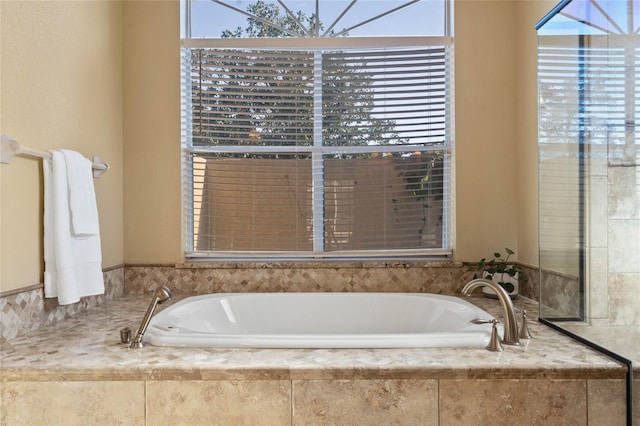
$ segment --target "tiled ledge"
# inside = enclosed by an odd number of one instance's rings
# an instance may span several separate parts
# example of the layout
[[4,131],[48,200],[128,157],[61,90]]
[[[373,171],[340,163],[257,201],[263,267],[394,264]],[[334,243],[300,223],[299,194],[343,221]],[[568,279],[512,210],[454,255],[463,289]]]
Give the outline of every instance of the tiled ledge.
[[105,295],[84,297],[77,303],[66,305],[57,305],[57,299],[44,298],[43,284],[39,284],[25,288],[0,294],[0,343],[36,330],[46,325],[52,324],[64,319],[69,318],[103,303],[107,300],[124,295],[124,265],[108,268],[103,271],[105,286]]
[[[173,265],[129,265],[125,267],[126,294],[136,295],[148,294],[160,284],[168,286],[175,294],[204,294],[224,292],[278,292],[282,291],[299,292],[391,292],[455,294],[473,277],[473,268],[468,264],[449,261],[371,261],[317,262],[302,261],[298,262],[204,262]],[[521,264],[525,279],[520,286],[521,294],[534,300],[538,299],[538,270]]]
[[463,263],[450,260],[435,260],[431,259],[419,260],[346,260],[326,260],[322,261],[310,260],[283,261],[237,261],[219,260],[195,261],[179,263],[175,265],[176,268],[195,269],[288,269],[303,268],[324,269],[347,268],[451,268],[463,266]]
[[[481,349],[458,348],[424,349],[265,349],[166,348],[149,345],[137,351],[119,343],[119,329],[126,326],[136,329],[150,300],[148,296],[131,296],[108,302],[82,314],[2,344],[2,381],[78,381],[193,380],[248,380],[383,379],[623,379],[626,371],[624,366],[582,345],[530,318],[530,329],[534,337],[519,347],[505,346],[504,352],[496,353]],[[472,301],[501,319],[499,301],[475,296]],[[535,313],[536,303],[520,298],[515,304]]]

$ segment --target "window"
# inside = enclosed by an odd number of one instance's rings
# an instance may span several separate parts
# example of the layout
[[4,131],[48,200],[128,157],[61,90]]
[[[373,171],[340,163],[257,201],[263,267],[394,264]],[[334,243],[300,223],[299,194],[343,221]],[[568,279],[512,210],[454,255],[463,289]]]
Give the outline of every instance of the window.
[[184,8],[185,34],[182,43],[183,154],[186,257],[347,257],[427,255],[441,256],[451,254],[452,88],[451,40],[448,22],[450,14],[448,1],[232,1],[187,1]]

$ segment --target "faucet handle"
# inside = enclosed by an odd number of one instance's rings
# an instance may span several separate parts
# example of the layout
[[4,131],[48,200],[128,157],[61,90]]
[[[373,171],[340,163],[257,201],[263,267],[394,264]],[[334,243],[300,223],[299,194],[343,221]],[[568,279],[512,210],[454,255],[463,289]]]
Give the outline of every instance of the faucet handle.
[[533,337],[532,336],[529,330],[527,322],[527,311],[523,309],[521,310],[522,314],[522,319],[519,332],[519,338],[524,339],[530,339]]
[[471,319],[471,323],[476,324],[492,324],[492,328],[490,340],[488,344],[485,348],[490,351],[499,352],[504,351],[498,334],[497,325],[499,322],[497,319],[493,318],[489,320],[477,318],[472,320]]
[[500,338],[499,339],[497,328],[498,320],[493,318],[490,322],[492,325],[492,330],[490,340],[486,348],[487,350],[495,352],[502,352],[503,349]]

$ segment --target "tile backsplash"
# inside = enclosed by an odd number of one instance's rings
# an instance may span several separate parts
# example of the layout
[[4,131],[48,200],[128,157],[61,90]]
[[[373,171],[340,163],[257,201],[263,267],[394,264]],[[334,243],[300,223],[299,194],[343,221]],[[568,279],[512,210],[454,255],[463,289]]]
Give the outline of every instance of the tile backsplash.
[[124,265],[108,269],[103,272],[105,283],[105,294],[101,295],[82,298],[78,303],[67,305],[57,305],[57,299],[44,298],[43,285],[37,285],[0,295],[0,343],[39,328],[44,325],[51,324],[89,309],[102,303],[106,300],[123,295],[124,291]]
[[191,263],[172,266],[161,265],[139,266],[134,265],[125,267],[126,294],[149,294],[158,285],[166,285],[174,292],[188,294],[199,294],[227,292],[315,292],[424,292],[450,294],[459,292],[470,274],[462,263],[446,262],[302,262],[290,263],[286,262],[270,263],[252,262],[232,263]]

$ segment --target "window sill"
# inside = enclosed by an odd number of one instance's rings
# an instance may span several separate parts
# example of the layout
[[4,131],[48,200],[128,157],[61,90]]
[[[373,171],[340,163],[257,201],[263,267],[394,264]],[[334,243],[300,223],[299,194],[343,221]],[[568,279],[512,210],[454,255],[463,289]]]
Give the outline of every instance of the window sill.
[[175,265],[175,269],[310,269],[365,268],[458,268],[463,266],[463,262],[441,259],[413,259],[409,260],[397,259],[353,259],[337,260],[333,259],[324,261],[303,259],[304,260],[254,260],[205,259],[201,260],[191,260],[186,262],[182,262]]

